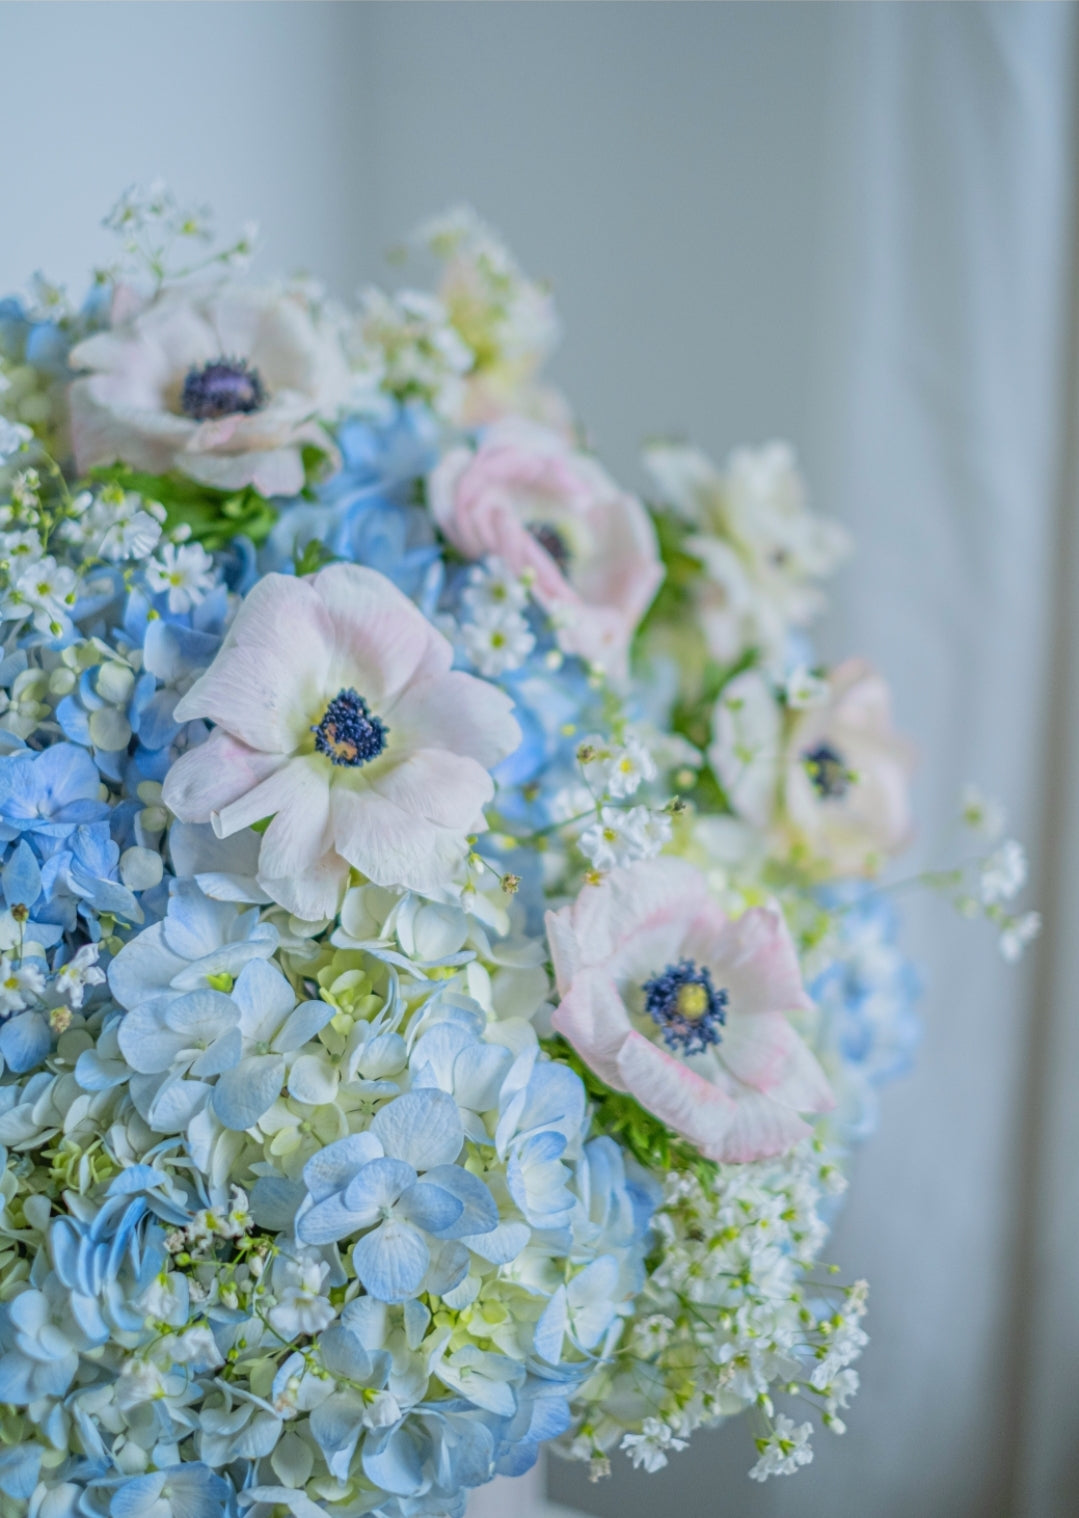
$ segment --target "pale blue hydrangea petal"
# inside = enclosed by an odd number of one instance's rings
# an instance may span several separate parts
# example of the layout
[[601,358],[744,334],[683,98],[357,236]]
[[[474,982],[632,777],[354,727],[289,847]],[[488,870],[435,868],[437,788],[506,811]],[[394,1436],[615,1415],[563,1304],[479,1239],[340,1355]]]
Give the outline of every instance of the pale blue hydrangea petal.
[[335,1101],[340,1082],[340,1071],[323,1050],[314,1054],[302,1054],[290,1065],[287,1082],[289,1094],[298,1101],[313,1106],[328,1105]]
[[220,1518],[230,1493],[229,1485],[201,1462],[190,1462],[125,1481],[113,1494],[109,1510],[111,1518]]
[[170,1070],[173,1064],[188,1046],[186,1035],[182,1032],[165,1027],[160,1003],[148,1002],[127,1013],[118,1030],[118,1043],[120,1051],[130,1068],[144,1075],[163,1074]]
[[551,1229],[567,1222],[576,1203],[568,1185],[570,1172],[560,1159],[566,1148],[566,1140],[563,1134],[549,1129],[525,1140],[509,1157],[506,1175],[508,1191],[532,1226]]
[[377,1219],[378,1211],[361,1216],[345,1205],[342,1194],[336,1193],[303,1211],[296,1219],[296,1236],[301,1243],[317,1246],[338,1242],[363,1226],[368,1226]]
[[496,1265],[506,1264],[517,1258],[531,1238],[531,1229],[526,1223],[518,1221],[501,1222],[492,1230],[465,1237],[464,1241],[474,1253]]
[[444,1238],[454,1238],[487,1233],[495,1229],[499,1220],[498,1207],[487,1185],[478,1177],[459,1166],[443,1165],[426,1172],[425,1180],[434,1183],[452,1195],[460,1204],[458,1213],[451,1223],[436,1230]]
[[165,943],[163,925],[158,923],[150,926],[124,946],[110,964],[108,972],[109,987],[120,1005],[130,1009],[170,988],[172,978],[188,962],[172,952]]
[[404,1039],[396,1032],[387,1032],[376,1036],[368,1041],[363,1048],[359,1066],[365,1078],[374,1080],[397,1074],[405,1067],[407,1056],[407,1047]]
[[9,908],[19,904],[29,907],[36,902],[41,892],[41,872],[36,858],[28,843],[21,839],[2,870],[2,882],[5,902]]
[[503,1417],[511,1417],[516,1410],[517,1402],[511,1382],[522,1380],[521,1366],[506,1356],[484,1351],[473,1345],[467,1345],[434,1365],[435,1373],[443,1383],[477,1406]]
[[193,882],[180,880],[172,884],[168,913],[164,924],[166,942],[171,951],[187,961],[200,960],[235,938],[240,915],[233,906],[211,900]]
[[17,1073],[24,1073],[36,1067],[48,1054],[52,1046],[53,1038],[45,1016],[38,1012],[27,1011],[16,1015],[0,1028],[0,1055],[11,1070]]
[[569,1320],[568,1306],[565,1287],[560,1285],[552,1295],[538,1321],[534,1330],[533,1345],[536,1353],[550,1364],[557,1364],[561,1358],[562,1348]]
[[430,1246],[430,1264],[423,1285],[425,1291],[439,1297],[451,1291],[467,1277],[471,1262],[469,1248],[461,1241],[432,1239]]
[[382,1352],[369,1350],[356,1330],[343,1323],[337,1323],[324,1331],[320,1341],[319,1353],[323,1366],[332,1373],[367,1386],[377,1387],[384,1383],[390,1364],[389,1356]]
[[300,1003],[290,1014],[281,1030],[274,1036],[273,1047],[277,1052],[286,1053],[294,1052],[313,1039],[331,1020],[334,1014],[334,1008],[326,1002],[312,1000]]
[[280,1092],[285,1072],[285,1059],[278,1055],[255,1055],[242,1059],[237,1065],[220,1076],[214,1088],[212,1099],[213,1110],[225,1128],[240,1131],[251,1128],[269,1109]]
[[140,1076],[132,1078],[131,1085],[132,1098],[153,1129],[160,1133],[176,1133],[185,1132],[195,1115],[209,1098],[212,1088],[208,1083],[175,1076],[158,1077]]
[[292,1228],[298,1210],[307,1193],[303,1181],[294,1181],[278,1176],[260,1176],[251,1191],[250,1202],[253,1216],[260,1227],[275,1231],[284,1231]]
[[405,1191],[412,1187],[416,1180],[416,1172],[410,1165],[396,1158],[382,1157],[373,1160],[362,1168],[349,1182],[342,1195],[344,1206],[364,1221],[357,1222],[358,1227],[366,1226],[377,1217],[382,1209],[391,1207]]
[[618,1274],[618,1262],[610,1255],[603,1255],[591,1261],[571,1280],[566,1290],[574,1334],[580,1346],[587,1350],[596,1347],[609,1325],[616,1309]]
[[308,1191],[317,1202],[345,1188],[360,1167],[383,1154],[383,1146],[373,1133],[367,1132],[348,1136],[329,1145],[311,1158],[304,1167],[303,1175]]
[[419,1439],[419,1432],[403,1424],[392,1429],[375,1433],[365,1441],[362,1456],[363,1469],[369,1480],[387,1492],[406,1497],[421,1490],[423,1482],[423,1457]]
[[371,1131],[382,1143],[386,1152],[409,1163],[418,1171],[453,1163],[460,1151],[464,1137],[460,1117],[453,1099],[439,1090],[431,1088],[406,1093],[381,1109],[372,1120]]
[[401,1196],[395,1210],[397,1214],[425,1231],[435,1235],[448,1236],[449,1232],[460,1219],[464,1210],[463,1202],[447,1190],[426,1180],[410,1186]]
[[349,1469],[363,1429],[363,1403],[354,1392],[335,1392],[311,1414],[311,1434],[321,1450],[330,1474],[342,1481],[348,1479]]
[[424,1303],[413,1300],[405,1303],[402,1310],[405,1329],[406,1342],[410,1350],[416,1350],[422,1341],[431,1320],[431,1311]]
[[288,981],[273,962],[262,959],[253,959],[243,966],[230,993],[240,1011],[242,1028],[246,1038],[270,1042],[295,1005],[295,995]]
[[44,1452],[39,1444],[28,1444],[20,1447],[3,1451],[0,1455],[0,1491],[11,1498],[26,1499],[31,1496],[36,1486]]
[[390,1219],[362,1237],[355,1246],[352,1256],[353,1264],[361,1283],[371,1295],[385,1302],[400,1302],[417,1294],[430,1263],[430,1252],[421,1233],[407,1222]]
[[[308,1446],[296,1436],[286,1435],[275,1453],[271,1462],[277,1475],[283,1480],[294,1477],[287,1486],[259,1485],[238,1493],[237,1500],[241,1508],[257,1505],[264,1505],[274,1510],[285,1508],[296,1518],[325,1518],[325,1508],[306,1496],[300,1488],[307,1476],[301,1477],[301,1470],[310,1474],[311,1455]],[[296,1450],[296,1464],[291,1464],[280,1457],[284,1446]]]

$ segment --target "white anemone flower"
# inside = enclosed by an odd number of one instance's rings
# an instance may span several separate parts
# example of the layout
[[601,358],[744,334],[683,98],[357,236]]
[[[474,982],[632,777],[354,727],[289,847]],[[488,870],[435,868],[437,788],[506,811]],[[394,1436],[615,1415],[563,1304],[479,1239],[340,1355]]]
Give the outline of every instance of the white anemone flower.
[[251,484],[265,496],[297,494],[305,482],[302,448],[309,444],[332,456],[334,451],[322,424],[333,419],[345,403],[350,385],[348,366],[335,331],[320,324],[296,292],[225,285],[165,294],[110,330],[93,335],[72,349],[71,366],[86,373],[71,386],[72,435],[79,472],[118,461],[157,475],[176,470],[214,488],[235,491]]
[[408,598],[376,570],[338,563],[308,579],[269,573],[246,597],[215,660],[176,706],[176,720],[208,719],[217,725],[207,741],[179,758],[164,781],[163,800],[183,822],[211,822],[220,838],[272,817],[261,842],[257,880],[268,894],[295,915],[311,922],[334,915],[353,867],[375,884],[439,896],[449,889],[467,854],[468,835],[486,829],[483,810],[494,794],[490,770],[517,747],[520,737],[510,698],[491,684],[451,668],[453,648]]

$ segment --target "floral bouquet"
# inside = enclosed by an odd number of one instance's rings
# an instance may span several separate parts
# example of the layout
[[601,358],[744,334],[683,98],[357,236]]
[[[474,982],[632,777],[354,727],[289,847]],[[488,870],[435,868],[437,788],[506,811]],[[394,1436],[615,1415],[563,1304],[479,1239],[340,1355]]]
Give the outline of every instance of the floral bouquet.
[[[876,1088],[909,1060],[917,987],[879,871],[908,838],[910,749],[893,731],[885,682],[860,660],[819,668],[805,635],[847,539],[809,509],[789,450],[738,451],[721,470],[684,445],[648,450],[651,508],[617,485],[586,446],[568,404],[539,377],[558,330],[550,298],[468,212],[424,228],[410,251],[441,266],[436,294],[371,290],[345,310],[307,280],[254,286],[240,276],[252,237],[218,250],[204,220],[157,189],[127,194],[109,218],[123,251],[78,310],[40,277],[27,298],[0,302],[0,1082],[0,1513],[5,1518],[171,1518],[461,1515],[469,1488],[529,1469],[545,1442],[603,1474],[615,1449],[653,1471],[699,1427],[752,1408],[762,1479],[811,1460],[809,1409],[836,1433],[856,1384],[866,1284],[838,1285],[821,1257],[851,1144],[872,1129]],[[1008,905],[1024,879],[1022,850],[1008,844],[930,882],[996,924],[1013,959],[1038,925]],[[965,820],[992,832],[995,809],[970,795]]]

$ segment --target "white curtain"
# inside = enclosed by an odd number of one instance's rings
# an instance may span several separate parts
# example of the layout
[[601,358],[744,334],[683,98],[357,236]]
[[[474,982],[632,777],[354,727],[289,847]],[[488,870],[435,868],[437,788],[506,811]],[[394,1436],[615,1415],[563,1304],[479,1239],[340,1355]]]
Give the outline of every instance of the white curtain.
[[[656,1478],[628,1472],[591,1487],[580,1470],[552,1463],[547,1487],[560,1504],[615,1518],[674,1511],[682,1518],[1070,1518],[1079,1506],[1079,926],[1079,667],[1068,657],[1079,633],[1076,216],[1079,20],[1073,5],[260,5],[2,5],[0,131],[7,148],[0,211],[0,289],[42,264],[69,277],[104,248],[84,231],[125,182],[163,172],[183,192],[215,200],[226,225],[259,215],[271,234],[266,263],[306,265],[346,292],[418,217],[465,197],[505,231],[526,266],[553,277],[568,330],[557,370],[613,467],[634,482],[639,439],[681,427],[714,451],[784,433],[802,452],[818,503],[854,528],[859,557],[839,581],[827,650],[865,652],[892,677],[901,719],[924,753],[918,791],[921,837],[910,868],[947,861],[958,787],[972,777],[1009,801],[1014,830],[1029,842],[1047,934],[1028,967],[1007,969],[984,933],[921,903],[909,913],[909,942],[926,969],[925,1038],[916,1073],[886,1098],[881,1131],[858,1158],[849,1204],[829,1252],[846,1276],[871,1279],[870,1343],[845,1439],[820,1438],[816,1463],[797,1477],[756,1488],[744,1475],[753,1457],[744,1422],[699,1440]],[[472,1518],[542,1518],[539,1478],[476,1496]]]

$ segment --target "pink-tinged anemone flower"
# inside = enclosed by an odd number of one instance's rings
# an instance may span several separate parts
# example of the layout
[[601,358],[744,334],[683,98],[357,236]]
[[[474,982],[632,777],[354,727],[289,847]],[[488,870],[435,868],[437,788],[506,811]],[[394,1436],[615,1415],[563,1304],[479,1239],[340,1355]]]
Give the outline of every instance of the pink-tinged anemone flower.
[[216,724],[207,741],[179,758],[166,777],[163,800],[183,822],[211,822],[220,838],[272,817],[261,841],[257,881],[272,898],[303,919],[317,920],[335,913],[352,866],[377,885],[440,895],[452,881],[467,849],[467,835],[485,829],[483,809],[494,792],[489,770],[516,748],[521,738],[509,698],[494,686],[451,668],[452,646],[387,578],[368,568],[338,563],[305,580],[272,573],[256,584],[243,603],[215,660],[176,706],[176,720],[206,719]]
[[551,617],[562,650],[598,664],[618,678],[625,672],[631,639],[663,576],[652,522],[639,500],[621,491],[595,461],[577,451],[559,433],[518,417],[493,424],[476,450],[457,448],[446,454],[429,479],[429,501],[438,526],[454,547],[470,560],[496,556],[515,574],[531,571],[535,598]]
[[914,762],[912,746],[893,729],[889,688],[883,678],[863,660],[847,660],[830,672],[821,702],[789,714],[783,712],[766,677],[752,670],[734,680],[719,696],[713,718],[714,737],[708,756],[736,811],[759,827],[775,832],[785,847],[798,850],[811,868],[834,875],[873,875],[909,842],[911,831],[909,784]]
[[166,295],[80,343],[71,352],[72,368],[88,372],[71,386],[71,422],[74,449],[79,472],[118,461],[155,474],[176,470],[216,489],[235,490],[252,484],[264,496],[296,494],[304,485],[303,447],[310,444],[332,457],[334,450],[321,423],[333,419],[348,397],[348,366],[336,334],[318,323],[301,296],[285,291],[218,286]]
[[914,760],[912,747],[893,729],[890,692],[886,681],[864,661],[849,659],[830,674],[826,703],[799,713],[792,730],[786,754],[784,783],[786,814],[795,835],[813,857],[826,860],[837,874],[872,874],[910,841],[911,829],[909,786]]
[[704,876],[684,861],[666,858],[612,871],[599,886],[585,886],[575,903],[546,917],[560,1000],[552,1023],[608,1087],[626,1093],[714,1161],[743,1162],[784,1153],[812,1130],[800,1114],[827,1111],[835,1104],[826,1077],[785,1014],[810,1008],[790,935],[778,911],[756,907],[731,921],[709,896]]

